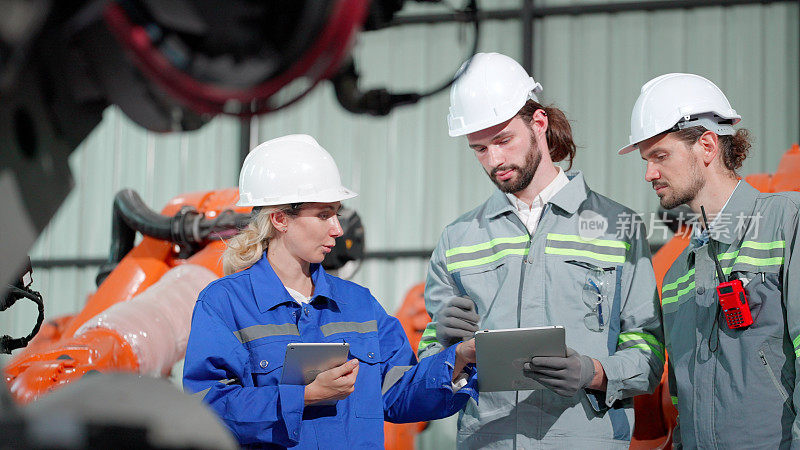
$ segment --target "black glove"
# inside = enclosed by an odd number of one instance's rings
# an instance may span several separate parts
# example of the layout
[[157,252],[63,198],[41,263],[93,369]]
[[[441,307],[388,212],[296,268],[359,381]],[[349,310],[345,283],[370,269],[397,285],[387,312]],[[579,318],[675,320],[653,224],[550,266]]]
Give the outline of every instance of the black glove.
[[565,397],[571,397],[590,383],[595,375],[594,364],[591,358],[580,354],[567,346],[567,357],[533,357],[529,363],[525,363],[523,370],[524,375],[537,381],[554,392]]
[[448,347],[465,339],[471,338],[478,329],[478,322],[480,318],[476,311],[475,303],[471,299],[464,297],[451,297],[444,306],[438,313],[437,336],[437,341],[446,347]]

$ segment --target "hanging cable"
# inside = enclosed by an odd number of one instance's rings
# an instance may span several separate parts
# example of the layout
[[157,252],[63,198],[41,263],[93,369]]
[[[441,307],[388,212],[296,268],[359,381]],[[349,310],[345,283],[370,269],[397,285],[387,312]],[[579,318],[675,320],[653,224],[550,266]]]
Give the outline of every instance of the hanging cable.
[[[359,75],[354,62],[351,58],[336,75],[331,78],[337,98],[342,107],[353,113],[365,113],[377,116],[385,116],[398,106],[414,104],[423,99],[437,94],[442,91],[447,89],[468,69],[469,61],[454,77],[438,86],[422,93],[409,92],[405,93],[393,93],[385,89],[374,89],[364,92],[358,87]],[[473,44],[470,52],[470,56],[474,55],[478,48],[480,32],[480,25],[476,0],[470,0],[462,11],[457,11],[473,24],[474,33]]]
[[29,259],[27,267],[16,283],[7,285],[8,289],[4,298],[0,299],[0,312],[5,311],[16,303],[18,299],[26,298],[36,303],[38,310],[38,314],[35,326],[27,336],[19,338],[14,338],[8,335],[0,336],[0,354],[10,354],[12,350],[25,347],[38,332],[44,320],[44,308],[42,295],[38,292],[33,290],[29,287],[32,282],[32,271]]

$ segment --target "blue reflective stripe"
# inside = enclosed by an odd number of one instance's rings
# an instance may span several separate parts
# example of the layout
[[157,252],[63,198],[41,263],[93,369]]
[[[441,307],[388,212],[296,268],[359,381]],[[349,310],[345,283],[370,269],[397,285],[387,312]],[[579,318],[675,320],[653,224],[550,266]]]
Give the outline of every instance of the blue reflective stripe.
[[623,266],[618,265],[615,271],[616,275],[616,288],[611,310],[611,315],[609,319],[609,330],[607,346],[609,356],[613,355],[616,351],[620,332],[621,291],[621,275]]
[[461,273],[459,272],[454,272],[453,274],[452,272],[452,277],[457,289],[460,296],[464,296],[466,295],[466,291],[462,283],[461,278]]
[[613,433],[613,439],[617,440],[630,441],[631,439],[630,425],[624,409],[620,408],[613,408],[608,411],[609,417],[611,421]]
[[[616,269],[616,288],[613,302],[611,310],[611,315],[609,323],[608,346],[609,357],[616,352],[620,331],[621,293],[622,270],[624,266],[618,265]],[[608,414],[612,425],[613,437],[616,440],[624,440],[629,441],[631,438],[631,428],[624,408],[610,408]]]

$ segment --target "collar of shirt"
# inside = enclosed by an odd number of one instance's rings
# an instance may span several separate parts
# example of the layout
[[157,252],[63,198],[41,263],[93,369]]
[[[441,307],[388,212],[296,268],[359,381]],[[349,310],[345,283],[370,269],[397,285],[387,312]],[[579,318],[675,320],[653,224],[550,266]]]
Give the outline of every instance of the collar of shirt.
[[[588,197],[589,189],[581,172],[576,170],[563,173],[568,178],[568,184],[562,187],[556,192],[554,192],[549,200],[551,204],[560,208],[569,214],[574,214]],[[486,204],[484,215],[487,219],[493,219],[506,213],[512,212],[516,211],[506,195],[498,189],[495,189],[494,193],[489,199]]]
[[284,285],[284,287],[287,291],[297,302],[302,304],[306,304],[310,301],[310,297],[308,297],[304,295],[298,291]]
[[533,202],[530,207],[515,195],[511,193],[506,193],[506,195],[512,204],[518,212],[529,212],[537,208],[540,209],[560,190],[569,183],[569,179],[560,167],[557,167],[558,172],[555,178],[535,197]]
[[534,199],[531,206],[529,206],[515,195],[511,193],[506,193],[507,197],[514,208],[517,215],[531,234],[535,231],[542,213],[544,207],[556,193],[569,183],[569,180],[560,167],[556,167],[558,171],[556,176]]
[[[279,305],[287,302],[296,303],[295,299],[288,292],[272,268],[266,256],[266,250],[261,259],[248,270],[253,288],[253,293],[260,311],[265,312]],[[344,303],[341,299],[337,298],[327,278],[327,274],[320,264],[310,264],[311,277],[314,285],[314,292],[310,299],[310,303],[320,297],[339,303]]]
[[[760,192],[747,183],[740,180],[719,213],[708,224],[711,236],[716,241],[729,245],[743,233],[755,207],[755,200]],[[693,230],[692,243],[698,242],[699,246],[705,244],[708,239],[708,234],[703,236],[702,226],[695,226]]]

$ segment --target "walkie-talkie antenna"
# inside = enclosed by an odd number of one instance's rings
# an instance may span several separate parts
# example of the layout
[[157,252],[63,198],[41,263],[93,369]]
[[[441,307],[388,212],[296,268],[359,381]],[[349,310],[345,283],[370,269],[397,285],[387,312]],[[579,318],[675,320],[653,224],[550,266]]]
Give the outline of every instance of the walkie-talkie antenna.
[[720,283],[728,281],[726,276],[725,276],[716,254],[716,249],[711,247],[712,241],[710,238],[710,230],[709,230],[707,218],[704,207],[701,204],[701,210],[703,223],[703,227],[709,235],[709,249],[712,257],[714,261],[718,277]]

